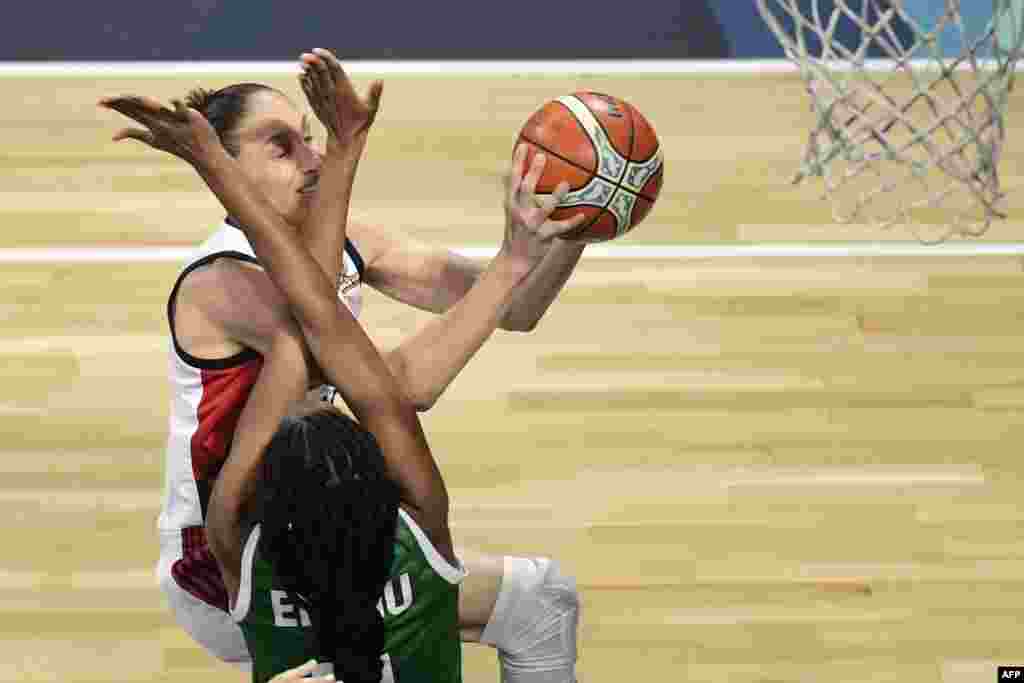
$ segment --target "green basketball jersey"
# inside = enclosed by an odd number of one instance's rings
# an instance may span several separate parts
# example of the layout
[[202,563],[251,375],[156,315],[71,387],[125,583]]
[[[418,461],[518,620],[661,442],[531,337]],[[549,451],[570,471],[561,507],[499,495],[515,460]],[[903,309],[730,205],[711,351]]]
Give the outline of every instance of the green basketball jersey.
[[[461,683],[461,647],[458,628],[458,586],[466,574],[462,568],[450,565],[437,551],[412,518],[400,508],[395,539],[394,558],[389,579],[377,608],[384,616],[385,640],[383,683]],[[258,552],[260,529],[258,524],[249,535],[243,553],[239,594],[231,615],[242,629],[252,660],[253,683],[265,683],[278,673],[300,665],[316,656],[314,633],[308,612],[292,602],[276,580],[271,566]],[[333,666],[321,665],[320,675],[333,671]]]

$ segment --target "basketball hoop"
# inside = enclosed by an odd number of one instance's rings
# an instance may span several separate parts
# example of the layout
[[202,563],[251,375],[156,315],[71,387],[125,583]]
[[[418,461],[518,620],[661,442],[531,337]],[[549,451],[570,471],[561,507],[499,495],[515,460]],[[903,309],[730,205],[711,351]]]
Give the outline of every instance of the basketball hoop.
[[[923,242],[940,242],[955,236],[979,236],[997,219],[1005,218],[1005,196],[999,181],[998,164],[1006,134],[1005,116],[1016,64],[1024,44],[1024,0],[993,0],[992,17],[982,30],[969,31],[961,15],[961,0],[941,0],[931,3],[937,16],[923,17],[910,9],[908,0],[755,0],[758,10],[804,78],[816,118],[795,184],[814,177],[823,180],[824,196],[832,201],[837,222],[861,222],[887,228],[906,225]],[[949,56],[950,39],[955,40],[959,53]]]

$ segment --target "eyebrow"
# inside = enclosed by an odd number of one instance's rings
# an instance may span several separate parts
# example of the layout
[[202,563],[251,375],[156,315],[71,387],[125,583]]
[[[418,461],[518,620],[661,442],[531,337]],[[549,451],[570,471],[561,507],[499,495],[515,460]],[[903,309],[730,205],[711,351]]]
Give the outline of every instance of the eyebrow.
[[[285,134],[289,134],[294,130],[290,125],[279,119],[270,119],[262,124],[246,132],[245,135],[260,138],[265,138],[271,140]],[[308,116],[304,114],[301,121],[301,132],[304,136],[308,135],[310,128]]]

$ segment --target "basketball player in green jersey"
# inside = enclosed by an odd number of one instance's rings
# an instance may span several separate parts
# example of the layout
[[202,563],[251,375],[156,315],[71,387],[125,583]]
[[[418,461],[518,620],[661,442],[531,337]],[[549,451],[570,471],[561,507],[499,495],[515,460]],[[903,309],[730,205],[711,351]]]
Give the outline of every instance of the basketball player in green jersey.
[[[389,468],[384,453],[430,465],[430,456],[396,450],[406,446],[404,437],[392,448],[386,424],[379,443],[366,430],[332,406],[308,402],[285,418],[262,453],[235,449],[221,474],[251,490],[247,516],[236,514],[240,501],[226,500],[233,489],[226,483],[224,500],[215,488],[207,527],[232,599],[232,614],[242,628],[252,659],[253,680],[258,683],[313,656],[332,665],[319,670],[351,682],[378,681],[457,683],[461,680],[461,648],[458,629],[458,585],[464,575],[454,556],[445,521],[432,519],[436,513],[446,514],[443,484],[430,484],[419,493],[428,496],[415,506],[409,493],[423,486],[400,487],[388,477],[388,470],[408,466],[404,462]],[[290,362],[280,345],[263,369],[267,377],[291,373],[301,381],[304,365],[300,341]],[[273,399],[241,419],[262,423],[283,398],[280,383],[267,391]],[[357,414],[376,409],[337,384]],[[420,482],[440,481],[429,471],[415,478]],[[385,420],[401,419],[397,412],[385,412]]]

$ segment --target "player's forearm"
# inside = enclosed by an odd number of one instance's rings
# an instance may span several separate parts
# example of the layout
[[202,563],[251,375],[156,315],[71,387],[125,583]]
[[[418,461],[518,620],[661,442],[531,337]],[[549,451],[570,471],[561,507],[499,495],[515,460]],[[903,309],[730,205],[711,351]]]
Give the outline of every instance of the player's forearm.
[[374,435],[380,446],[391,478],[397,482],[402,492],[402,500],[420,510],[439,528],[446,524],[448,500],[439,469],[431,453],[416,412],[370,339],[342,303],[338,302],[338,314],[334,324],[326,329],[327,336],[311,340],[309,346],[328,382],[336,386],[346,403],[360,423]]
[[346,147],[332,140],[328,145],[321,169],[318,189],[308,217],[299,232],[300,240],[320,266],[330,282],[337,282],[343,267],[343,256],[347,230],[348,214],[354,180],[362,150],[363,141],[357,141]]
[[294,231],[259,192],[243,176],[235,160],[222,150],[215,150],[209,154],[198,168],[203,179],[228,211],[241,222],[257,256],[271,279],[285,295],[296,317],[307,335],[317,335],[321,326],[332,318],[336,292],[321,267],[299,241]]
[[446,488],[438,466],[431,452],[416,411],[410,403],[402,401],[360,414],[353,410],[360,422],[373,434],[381,449],[389,477],[399,485],[402,500],[425,514],[422,518],[436,531],[447,526],[449,500]]
[[210,498],[206,519],[206,526],[212,551],[222,567],[231,574],[237,573],[241,557],[241,530],[242,517],[247,501],[251,500],[264,450],[292,403],[303,396],[308,380],[308,372],[301,341],[294,333],[282,332],[276,336],[266,354],[260,376],[248,398],[240,416],[228,456],[218,475]]
[[387,360],[405,393],[419,410],[426,410],[432,405],[503,320],[512,304],[515,290],[528,274],[528,268],[499,255],[464,297],[441,316],[432,320],[387,355]]
[[511,307],[505,315],[501,325],[503,329],[517,331],[531,331],[544,315],[569,279],[583,252],[585,244],[581,243],[556,240],[540,265],[534,269],[524,282],[516,289]]

